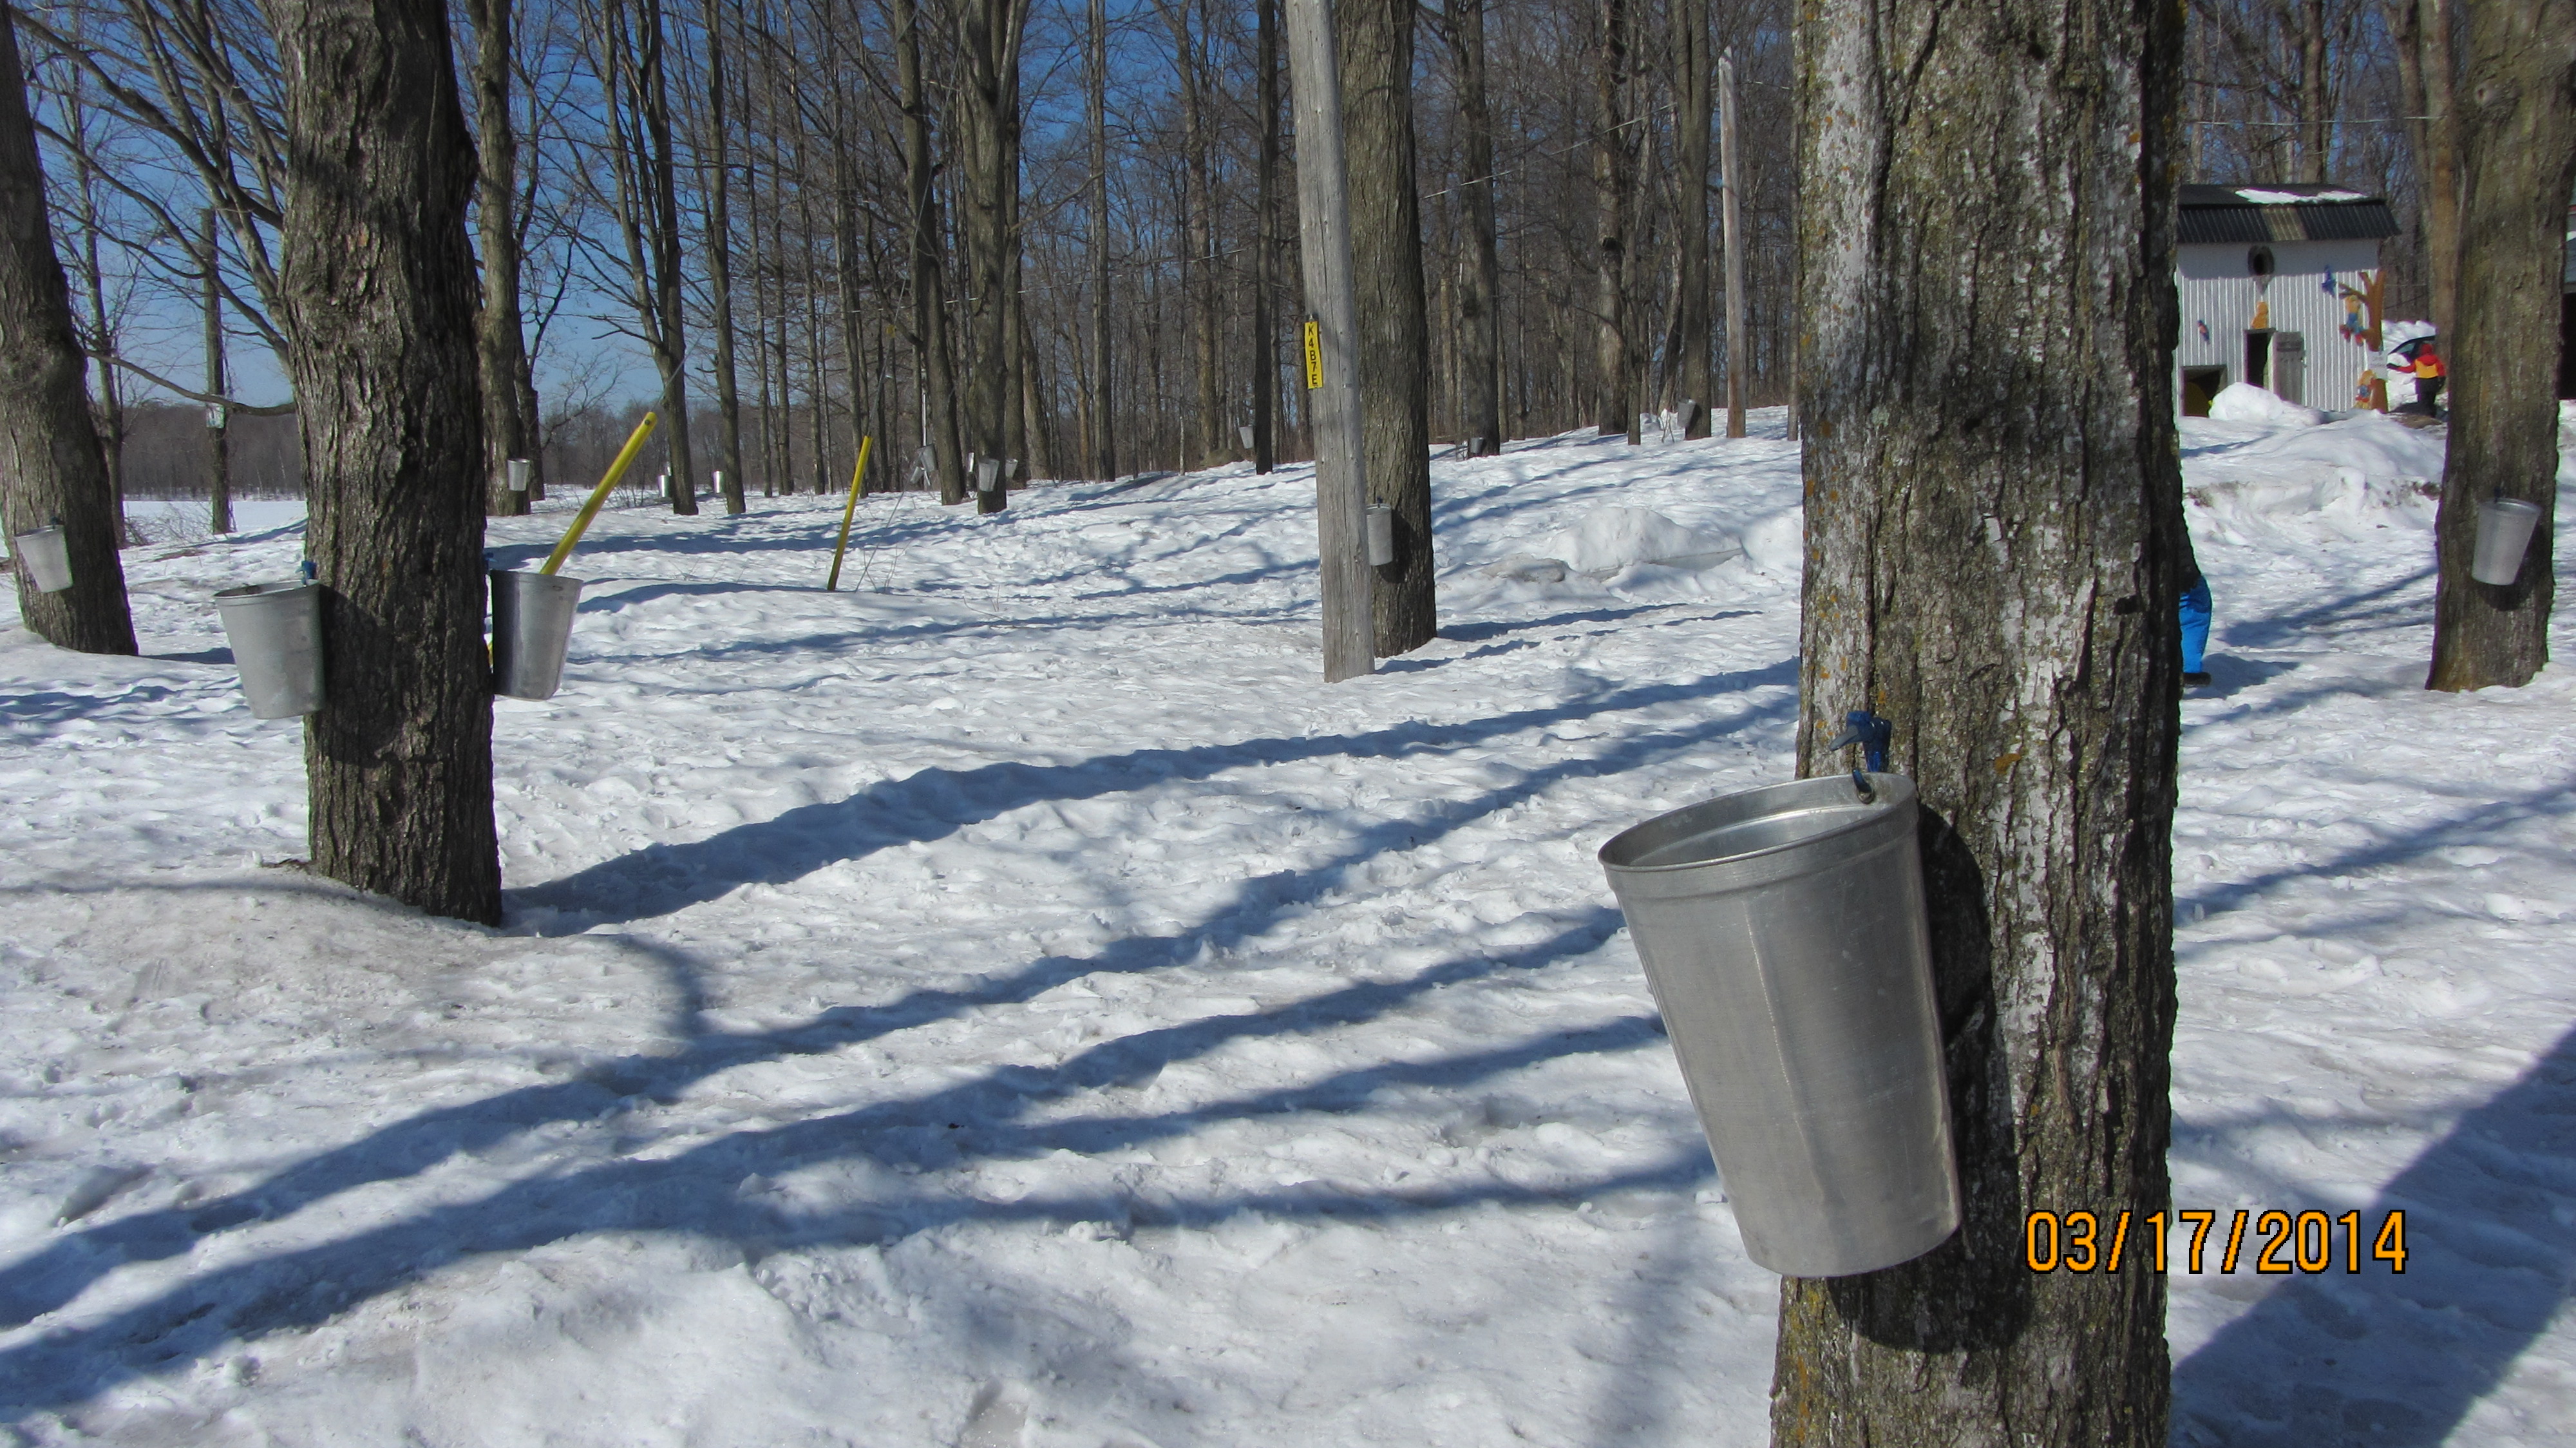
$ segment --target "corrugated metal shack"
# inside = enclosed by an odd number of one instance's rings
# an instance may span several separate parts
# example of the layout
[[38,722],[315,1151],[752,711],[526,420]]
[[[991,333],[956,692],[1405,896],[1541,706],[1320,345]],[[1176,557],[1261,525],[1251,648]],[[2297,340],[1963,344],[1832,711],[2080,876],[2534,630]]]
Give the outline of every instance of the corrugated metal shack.
[[2178,403],[2184,415],[2206,415],[2212,397],[2230,383],[2246,382],[2312,408],[2333,409],[2367,405],[2368,334],[2379,294],[2379,243],[2399,230],[2386,201],[2338,186],[2266,184],[2242,186],[2187,185],[2180,187],[2177,260],[2181,331],[2176,353]]

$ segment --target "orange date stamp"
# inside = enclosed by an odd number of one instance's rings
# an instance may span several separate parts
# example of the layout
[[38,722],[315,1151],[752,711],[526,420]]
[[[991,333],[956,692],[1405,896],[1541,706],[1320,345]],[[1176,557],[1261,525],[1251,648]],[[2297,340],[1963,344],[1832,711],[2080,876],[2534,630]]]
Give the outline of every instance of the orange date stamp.
[[2405,1271],[2405,1211],[2388,1210],[2373,1227],[2358,1210],[2331,1216],[2323,1211],[2235,1210],[2222,1229],[2220,1211],[2196,1210],[2139,1214],[2125,1211],[2031,1211],[2025,1218],[2025,1264],[2032,1273],[2120,1272],[2128,1265],[2163,1274],[2176,1265],[2197,1276],[2214,1255],[2218,1273],[2233,1274],[2250,1251],[2252,1272],[2272,1275],[2362,1272],[2364,1259],[2385,1264],[2393,1274]]

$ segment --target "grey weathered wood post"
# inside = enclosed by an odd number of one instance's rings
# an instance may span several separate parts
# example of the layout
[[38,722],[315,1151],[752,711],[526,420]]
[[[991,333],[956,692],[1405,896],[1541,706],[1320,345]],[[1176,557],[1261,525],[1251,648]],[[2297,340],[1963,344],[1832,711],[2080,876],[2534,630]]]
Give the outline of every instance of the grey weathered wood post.
[[1298,199],[1304,284],[1317,345],[1309,354],[1309,402],[1315,443],[1325,681],[1335,682],[1373,672],[1370,578],[1365,556],[1366,498],[1355,342],[1358,326],[1338,74],[1329,0],[1287,0],[1286,13],[1297,142]]

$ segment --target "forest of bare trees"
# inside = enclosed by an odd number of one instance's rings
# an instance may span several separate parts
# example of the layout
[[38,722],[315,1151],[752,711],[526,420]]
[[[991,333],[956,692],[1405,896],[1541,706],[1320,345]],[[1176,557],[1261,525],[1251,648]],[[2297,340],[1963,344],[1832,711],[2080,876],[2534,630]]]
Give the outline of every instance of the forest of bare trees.
[[[1306,455],[1296,349],[1295,153],[1272,0],[465,0],[452,17],[458,82],[480,162],[473,241],[484,271],[479,349],[491,475],[512,455],[536,456],[540,481],[588,483],[646,405],[665,419],[639,472],[689,478],[673,506],[841,486],[862,433],[886,439],[877,486],[931,485],[967,498],[969,457],[1021,459],[1021,477],[1098,475]],[[1638,412],[1786,398],[1793,193],[1787,6],[1780,0],[1448,0],[1443,9],[1381,6],[1406,43],[1420,287],[1417,375],[1434,442],[1632,426]],[[224,379],[276,376],[282,145],[278,57],[253,0],[66,0],[20,18],[60,240],[112,475],[138,495],[201,494],[220,469],[245,493],[294,491],[293,449],[253,443]],[[2331,180],[2388,194],[2410,226],[2388,251],[2395,315],[2442,315],[2431,237],[2450,223],[2454,0],[2193,0],[2183,90],[2186,180]],[[1712,145],[1719,60],[1736,77],[1738,133]],[[1731,342],[1714,278],[1740,269],[1744,340]],[[1741,237],[1731,256],[1719,221],[1730,201]],[[1730,195],[1718,155],[1740,158]]]

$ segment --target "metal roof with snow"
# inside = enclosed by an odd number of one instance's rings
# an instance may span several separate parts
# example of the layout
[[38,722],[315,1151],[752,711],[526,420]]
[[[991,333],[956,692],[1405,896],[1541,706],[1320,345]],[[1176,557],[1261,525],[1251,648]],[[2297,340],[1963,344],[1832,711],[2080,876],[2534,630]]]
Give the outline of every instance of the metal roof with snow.
[[2237,186],[2194,184],[2179,187],[2177,240],[2181,243],[2253,243],[2339,240],[2380,240],[2397,235],[2400,229],[2385,199],[2335,185],[2267,184]]

